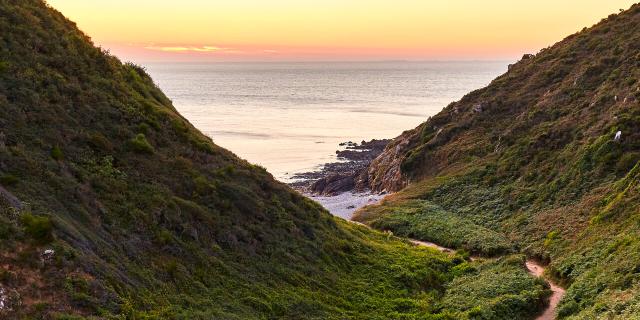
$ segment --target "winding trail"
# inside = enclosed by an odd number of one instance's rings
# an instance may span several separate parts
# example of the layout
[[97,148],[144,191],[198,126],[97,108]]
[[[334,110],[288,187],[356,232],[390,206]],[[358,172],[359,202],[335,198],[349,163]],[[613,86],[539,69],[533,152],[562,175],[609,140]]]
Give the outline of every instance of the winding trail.
[[[557,307],[560,301],[565,294],[565,289],[557,285],[544,276],[545,267],[533,259],[526,259],[525,266],[528,273],[536,277],[543,278],[548,284],[552,292],[548,302],[548,304],[544,311],[534,318],[536,320],[554,320],[556,317],[556,313]],[[449,253],[456,252],[453,249],[441,246],[435,243],[406,238],[410,242],[415,245],[437,249],[442,252]],[[347,219],[349,222],[369,228],[371,227],[363,223]],[[473,261],[479,258],[471,256],[469,259]]]
[[[542,314],[535,318],[537,320],[551,320],[555,319],[556,311],[558,305],[560,301],[565,294],[565,289],[555,284],[548,279],[544,278],[549,285],[552,291],[547,307]],[[544,277],[544,267],[535,261],[533,260],[526,260],[526,266],[529,273],[537,277]]]
[[[543,277],[545,268],[535,260],[529,259],[524,263],[529,274],[538,277],[542,277],[549,285],[552,291],[552,294],[549,299],[548,305],[542,313],[535,318],[535,320],[551,320],[555,319],[557,306],[565,293],[565,290],[548,279]],[[440,246],[434,243],[416,240],[414,239],[409,239],[410,242],[416,245],[425,247],[434,248],[443,252],[454,252],[452,249]],[[475,260],[475,258],[471,256],[471,261]]]
[[[542,313],[535,318],[535,320],[554,320],[556,317],[556,313],[557,307],[560,301],[565,294],[566,290],[552,282],[552,281],[544,277],[545,268],[535,260],[531,259],[527,259],[525,263],[526,268],[529,274],[538,277],[542,277],[548,284],[552,292],[547,306]],[[455,250],[435,244],[435,243],[423,241],[407,238],[408,241],[415,245],[437,249],[442,252],[449,253],[454,252]],[[353,223],[370,228],[368,225],[356,221],[348,220]],[[470,257],[471,261],[478,259],[476,257]]]

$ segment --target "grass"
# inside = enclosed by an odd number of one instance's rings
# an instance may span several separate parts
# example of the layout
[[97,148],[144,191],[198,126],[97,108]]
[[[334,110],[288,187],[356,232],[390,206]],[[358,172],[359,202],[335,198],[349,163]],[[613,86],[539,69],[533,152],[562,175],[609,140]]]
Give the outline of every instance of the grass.
[[[450,314],[462,312],[453,305],[441,306],[449,285],[468,270],[465,258],[412,246],[397,238],[339,220],[313,202],[274,180],[266,170],[240,159],[216,145],[176,112],[169,99],[160,91],[142,67],[123,63],[92,43],[74,24],[40,0],[0,2],[0,62],[0,117],[4,142],[0,151],[0,184],[24,204],[24,210],[16,210],[0,200],[0,265],[8,266],[0,280],[0,285],[19,296],[14,313],[0,317],[71,319],[390,319],[458,319]],[[54,249],[55,255],[46,262],[39,257],[45,249]],[[484,294],[496,298],[514,293],[497,290]]]
[[[637,80],[640,74],[640,66],[637,62],[638,48],[627,45],[640,40],[640,32],[630,27],[640,22],[640,6],[634,5],[629,10],[609,16],[598,24],[568,37],[528,59],[520,61],[486,87],[470,93],[413,130],[404,133],[385,156],[394,160],[376,164],[369,172],[379,191],[403,184],[408,186],[379,205],[367,207],[357,214],[357,219],[377,228],[487,254],[515,250],[550,263],[549,274],[568,287],[566,298],[561,301],[559,315],[561,319],[637,318],[640,313],[637,295],[640,289],[637,257],[639,180],[638,169],[640,146],[640,112]],[[387,185],[379,181],[386,176],[402,176],[402,181],[390,180]],[[617,131],[621,131],[624,137],[618,141],[613,140]],[[473,111],[476,105],[483,105],[482,112]]]
[[459,318],[484,319],[524,319],[537,312],[542,307],[546,305],[545,297],[550,294],[548,286],[542,279],[531,277],[523,268],[525,257],[516,255],[501,258],[497,260],[481,264],[449,284],[441,304],[444,309],[449,310]]
[[429,201],[421,200],[408,200],[396,205],[386,204],[377,208],[369,208],[370,212],[376,209],[380,210],[372,214],[378,218],[370,220],[366,217],[357,218],[377,229],[384,230],[391,230],[397,235],[436,243],[449,248],[463,249],[473,254],[480,254],[490,256],[503,254],[514,251],[514,247],[505,236],[500,233],[476,224],[469,220],[447,211]]

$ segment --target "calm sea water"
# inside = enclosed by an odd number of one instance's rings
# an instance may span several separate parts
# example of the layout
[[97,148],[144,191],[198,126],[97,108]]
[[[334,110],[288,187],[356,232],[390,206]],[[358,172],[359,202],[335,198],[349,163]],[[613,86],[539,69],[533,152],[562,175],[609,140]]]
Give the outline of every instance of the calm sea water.
[[301,63],[211,63],[205,64],[161,63],[145,64],[146,68],[157,83],[173,101],[176,108],[199,129],[211,137],[219,145],[254,163],[264,166],[278,179],[285,181],[294,173],[308,171],[335,159],[335,151],[339,142],[368,140],[374,138],[393,138],[403,131],[416,126],[468,92],[485,86],[494,78],[507,70],[507,62],[307,62]]

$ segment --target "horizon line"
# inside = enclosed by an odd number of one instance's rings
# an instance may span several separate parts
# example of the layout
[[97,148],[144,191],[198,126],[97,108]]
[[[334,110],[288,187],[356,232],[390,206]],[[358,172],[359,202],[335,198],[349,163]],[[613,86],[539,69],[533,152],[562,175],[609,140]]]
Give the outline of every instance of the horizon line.
[[[191,64],[214,63],[297,63],[415,63],[438,62],[446,63],[447,62],[462,62],[469,63],[476,62],[489,63],[493,62],[497,63],[518,61],[515,59],[415,59],[375,59],[371,60],[363,59],[354,59],[350,60],[346,59],[336,60],[316,60],[312,59],[298,60],[229,60],[201,60],[195,59],[190,61],[184,60],[139,60],[134,63],[170,63]],[[117,57],[124,62],[135,62],[133,61],[124,59]]]

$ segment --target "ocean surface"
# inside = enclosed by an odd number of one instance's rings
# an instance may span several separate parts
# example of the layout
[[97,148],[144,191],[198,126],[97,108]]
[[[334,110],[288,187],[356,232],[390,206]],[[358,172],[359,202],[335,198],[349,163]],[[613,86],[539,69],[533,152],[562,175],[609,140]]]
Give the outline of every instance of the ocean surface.
[[509,62],[323,62],[257,63],[217,63],[197,64],[175,63],[152,63],[143,64],[159,86],[173,102],[175,107],[194,125],[212,138],[215,143],[256,164],[264,166],[277,178],[286,182],[294,173],[310,171],[327,162],[334,161],[338,144],[347,141],[358,142],[375,138],[392,138],[416,126],[468,92],[486,86],[492,79],[506,71]]

